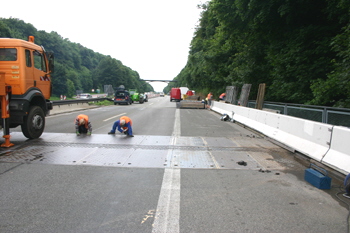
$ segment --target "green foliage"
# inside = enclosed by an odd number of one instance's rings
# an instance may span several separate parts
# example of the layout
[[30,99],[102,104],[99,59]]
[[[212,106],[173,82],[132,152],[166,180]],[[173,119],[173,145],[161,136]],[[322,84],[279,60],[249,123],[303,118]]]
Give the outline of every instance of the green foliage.
[[70,98],[74,96],[75,94],[75,89],[76,91],[74,84],[74,82],[69,79],[67,81],[66,87],[67,85],[67,96]]
[[112,101],[107,100],[103,100],[103,101],[94,102],[92,103],[93,105],[104,106],[114,105],[114,102]]
[[31,35],[35,36],[35,43],[44,46],[47,51],[54,52],[55,58],[55,72],[52,76],[53,96],[66,95],[68,98],[75,95],[76,90],[81,90],[88,93],[91,89],[98,89],[103,90],[105,85],[112,85],[114,88],[123,84],[126,88],[136,88],[143,92],[153,91],[153,87],[149,84],[141,80],[137,72],[123,65],[122,62],[111,57],[97,53],[90,49],[84,47],[80,44],[70,42],[68,39],[64,39],[56,32],[52,32],[48,33],[43,31],[39,31],[32,25],[21,20],[13,18],[6,19],[0,17],[0,37],[17,38],[25,40]]
[[[265,95],[265,100],[280,102],[309,103],[335,106],[350,107],[350,31],[350,1],[340,0],[268,0],[264,1],[252,0],[213,0],[200,6],[202,10],[201,18],[191,43],[187,64],[174,80],[178,81],[177,86],[186,85],[191,89],[204,91],[209,90],[217,95],[228,86],[235,85],[239,87],[246,82],[252,84],[251,94],[250,98],[255,100],[259,84],[266,83],[267,89]],[[175,85],[171,83],[165,90],[169,90]]]

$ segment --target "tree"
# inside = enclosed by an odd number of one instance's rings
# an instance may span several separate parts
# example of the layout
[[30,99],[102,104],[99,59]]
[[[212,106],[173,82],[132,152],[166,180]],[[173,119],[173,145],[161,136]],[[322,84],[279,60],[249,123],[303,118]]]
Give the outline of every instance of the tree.
[[76,93],[75,92],[76,89],[74,85],[74,82],[69,79],[67,81],[67,95],[68,97],[72,97],[75,96]]
[[[141,81],[137,72],[123,65],[121,61],[111,57],[97,53],[90,49],[84,47],[80,44],[70,42],[68,39],[64,39],[56,32],[37,31],[34,26],[18,19],[10,18],[8,19],[0,18],[0,37],[18,38],[26,40],[29,35],[35,36],[35,43],[44,46],[46,50],[55,53],[55,72],[52,76],[53,96],[59,96],[72,91],[68,89],[68,83],[72,88],[71,81],[76,89],[88,91],[94,88],[103,89],[103,85],[111,85],[116,86],[122,84],[127,84],[131,87],[140,87],[146,86],[146,82]],[[153,90],[152,86],[148,86],[148,88]]]

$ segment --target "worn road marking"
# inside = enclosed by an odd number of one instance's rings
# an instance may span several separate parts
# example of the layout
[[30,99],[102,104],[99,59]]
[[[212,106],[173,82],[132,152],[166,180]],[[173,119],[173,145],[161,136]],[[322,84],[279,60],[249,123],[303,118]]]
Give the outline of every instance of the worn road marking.
[[162,186],[158,203],[155,217],[153,225],[152,233],[162,233],[166,232],[177,233],[179,232],[180,205],[180,169],[172,168],[166,168],[164,173]]
[[182,136],[181,135],[181,129],[180,114],[180,109],[176,109],[175,115],[175,119],[173,131],[172,135],[174,139],[175,138]]
[[107,121],[118,117],[122,115],[125,115],[127,113],[123,113],[118,115],[105,119],[105,120],[102,121]]
[[[162,185],[157,207],[157,208],[153,225],[152,233],[162,233],[166,232],[177,233],[179,232],[180,204],[180,180],[181,176],[180,173],[181,169],[174,168],[175,164],[174,165],[173,150],[169,149],[167,158],[172,167],[169,168],[165,168],[164,172]],[[176,108],[175,117],[175,121],[172,135],[174,140],[171,143],[173,146],[177,137],[180,137],[181,133],[180,125],[180,110]]]

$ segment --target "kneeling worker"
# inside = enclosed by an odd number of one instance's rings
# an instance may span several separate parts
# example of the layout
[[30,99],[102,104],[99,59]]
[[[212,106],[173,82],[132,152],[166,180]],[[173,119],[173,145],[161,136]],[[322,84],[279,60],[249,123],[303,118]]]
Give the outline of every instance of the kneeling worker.
[[114,122],[112,129],[108,134],[115,134],[116,129],[122,133],[126,134],[129,137],[134,137],[132,131],[132,122],[130,118],[126,116],[122,116],[120,119]]
[[77,136],[78,136],[83,133],[84,134],[91,135],[92,131],[92,127],[90,122],[88,116],[83,114],[79,114],[75,120],[75,127]]

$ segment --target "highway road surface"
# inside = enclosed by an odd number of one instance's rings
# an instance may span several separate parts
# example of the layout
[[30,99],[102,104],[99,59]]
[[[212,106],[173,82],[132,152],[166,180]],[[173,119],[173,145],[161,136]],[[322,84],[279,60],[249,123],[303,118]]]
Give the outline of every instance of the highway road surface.
[[[321,190],[304,181],[304,172],[309,163],[291,152],[275,144],[263,136],[235,123],[220,120],[220,115],[206,109],[179,109],[167,96],[152,99],[143,104],[107,106],[57,114],[47,117],[45,131],[41,138],[27,141],[19,129],[11,129],[11,141],[16,146],[9,148],[0,148],[0,232],[50,232],[78,233],[93,232],[167,232],[171,233],[204,232],[218,233],[223,232],[309,232],[347,232],[348,205],[350,200],[342,196],[341,183],[334,178],[331,190]],[[132,118],[135,137],[129,138],[122,134],[108,135],[113,123],[123,114]],[[88,114],[94,131],[91,136],[75,136],[74,119],[79,113]]]

